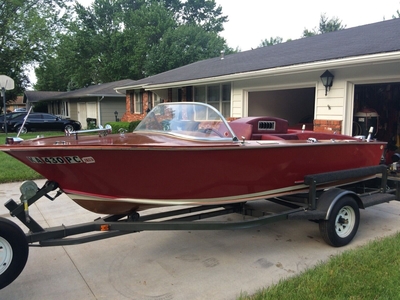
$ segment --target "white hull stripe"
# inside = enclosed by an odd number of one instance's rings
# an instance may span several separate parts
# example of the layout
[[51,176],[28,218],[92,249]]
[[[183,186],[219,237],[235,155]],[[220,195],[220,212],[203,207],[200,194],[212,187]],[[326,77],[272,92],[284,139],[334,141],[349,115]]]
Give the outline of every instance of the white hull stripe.
[[117,202],[132,203],[144,205],[158,205],[162,206],[177,205],[208,205],[241,202],[260,199],[281,196],[287,194],[299,193],[308,190],[308,186],[303,184],[299,185],[272,190],[256,193],[226,197],[210,198],[182,199],[147,199],[125,198],[110,198],[94,196],[82,195],[66,191],[64,192],[73,200],[90,201],[111,202]]

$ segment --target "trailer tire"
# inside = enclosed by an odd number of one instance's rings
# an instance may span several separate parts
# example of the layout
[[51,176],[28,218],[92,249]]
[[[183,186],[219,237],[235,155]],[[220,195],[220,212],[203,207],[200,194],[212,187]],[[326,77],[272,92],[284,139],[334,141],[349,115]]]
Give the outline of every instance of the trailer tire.
[[17,278],[24,268],[26,264],[29,252],[29,249],[25,234],[21,229],[21,228],[14,223],[4,218],[0,218],[0,289],[2,289],[11,283]]
[[347,245],[354,237],[358,229],[359,224],[360,220],[360,214],[358,205],[355,199],[349,196],[344,196],[337,201],[334,205],[330,214],[327,220],[320,220],[319,225],[320,233],[325,242],[330,245],[335,247],[339,247]]

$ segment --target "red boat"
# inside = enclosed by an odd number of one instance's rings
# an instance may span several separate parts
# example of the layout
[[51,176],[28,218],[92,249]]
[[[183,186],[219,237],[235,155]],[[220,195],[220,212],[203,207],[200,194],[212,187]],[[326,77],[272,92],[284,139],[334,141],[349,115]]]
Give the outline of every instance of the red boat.
[[[176,205],[204,205],[233,203],[297,193],[308,190],[303,178],[307,175],[379,165],[385,143],[368,139],[361,139],[339,134],[331,134],[300,130],[289,130],[287,120],[270,117],[252,117],[242,118],[228,123],[213,107],[200,103],[180,103],[161,103],[151,111],[132,133],[108,134],[104,129],[97,135],[90,134],[93,130],[69,132],[65,136],[27,140],[9,139],[9,144],[0,146],[1,150],[21,161],[51,181],[57,182],[60,188],[81,206],[93,212],[107,214],[126,214],[152,207]],[[334,179],[329,183],[319,187],[336,186],[347,183]]]

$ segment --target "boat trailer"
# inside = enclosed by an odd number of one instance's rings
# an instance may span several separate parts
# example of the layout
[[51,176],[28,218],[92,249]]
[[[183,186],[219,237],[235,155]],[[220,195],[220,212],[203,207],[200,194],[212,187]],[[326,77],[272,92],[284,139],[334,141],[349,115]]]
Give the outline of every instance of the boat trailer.
[[[4,204],[12,216],[17,218],[30,230],[25,234],[18,225],[5,218],[0,218],[0,290],[14,281],[22,271],[27,261],[30,246],[42,247],[80,244],[127,234],[148,230],[154,231],[169,230],[227,230],[242,229],[265,225],[277,221],[291,219],[304,219],[318,222],[322,238],[330,245],[336,247],[347,245],[353,238],[357,231],[360,219],[359,208],[364,209],[373,205],[400,199],[399,182],[394,176],[389,176],[388,169],[384,164],[379,166],[360,168],[305,176],[304,183],[309,187],[306,193],[284,196],[265,200],[276,203],[288,208],[282,212],[274,213],[257,210],[247,203],[238,203],[180,208],[141,216],[137,212],[127,215],[110,215],[98,218],[93,221],[69,226],[60,226],[45,228],[39,225],[29,213],[29,206],[44,197],[52,201],[63,193],[56,182],[48,181],[40,189],[33,181],[25,181],[20,188],[21,192],[20,203],[10,199]],[[244,218],[239,221],[211,221],[206,219],[233,213],[240,214]],[[319,188],[329,182],[340,180],[348,182],[350,178],[355,184],[323,190]],[[48,194],[57,191],[53,197]],[[372,178],[367,180],[359,180],[367,177]]]

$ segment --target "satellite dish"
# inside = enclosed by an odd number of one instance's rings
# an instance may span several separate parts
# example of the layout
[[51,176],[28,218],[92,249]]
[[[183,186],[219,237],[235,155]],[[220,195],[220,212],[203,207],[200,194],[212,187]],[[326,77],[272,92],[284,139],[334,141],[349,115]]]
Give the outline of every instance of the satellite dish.
[[0,75],[0,89],[11,90],[15,89],[14,88],[14,80],[11,78],[5,75]]

